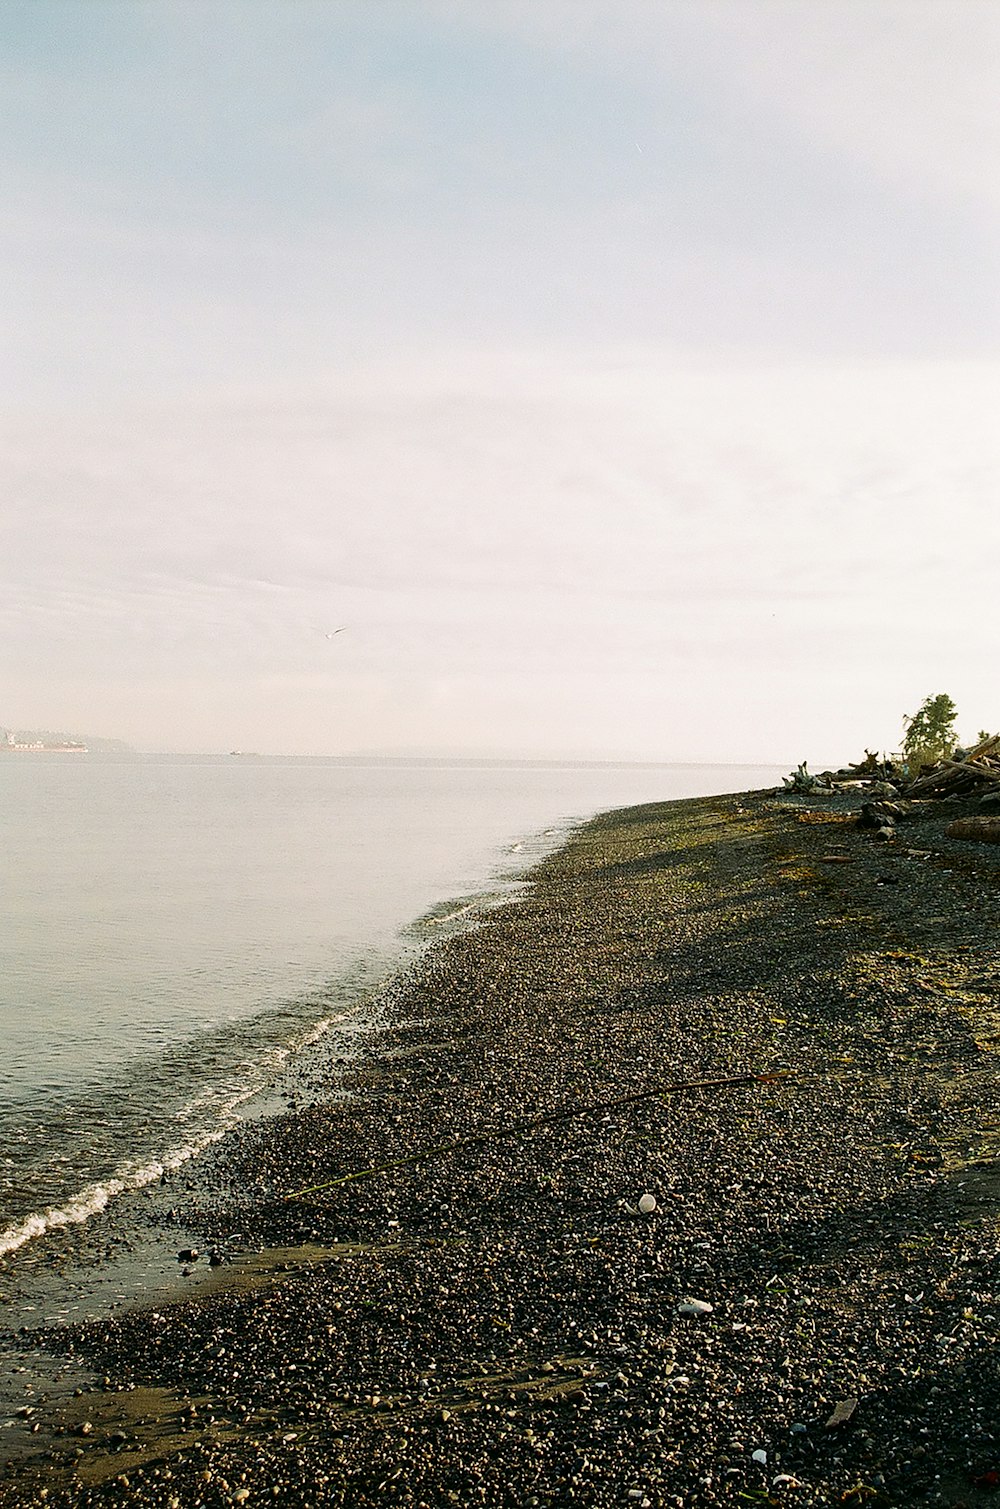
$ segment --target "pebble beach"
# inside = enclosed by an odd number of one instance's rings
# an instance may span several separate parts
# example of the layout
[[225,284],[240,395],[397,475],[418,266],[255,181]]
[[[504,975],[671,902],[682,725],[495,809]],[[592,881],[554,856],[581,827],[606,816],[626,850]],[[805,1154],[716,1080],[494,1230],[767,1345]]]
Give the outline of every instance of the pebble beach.
[[889,843],[856,826],[863,792],[808,795],[764,791],[622,809],[589,821],[532,871],[518,897],[436,944],[389,991],[380,1029],[349,1064],[307,1064],[299,1102],[227,1135],[197,1169],[178,1172],[150,1220],[164,1249],[184,1230],[174,1299],[75,1324],[19,1329],[24,1398],[12,1399],[0,1504],[74,1506],[370,1505],[605,1506],[989,1504],[1000,1485],[1000,1111],[996,1067],[1000,1043],[1000,846],[947,838],[947,823],[980,810],[973,801],[916,802]]

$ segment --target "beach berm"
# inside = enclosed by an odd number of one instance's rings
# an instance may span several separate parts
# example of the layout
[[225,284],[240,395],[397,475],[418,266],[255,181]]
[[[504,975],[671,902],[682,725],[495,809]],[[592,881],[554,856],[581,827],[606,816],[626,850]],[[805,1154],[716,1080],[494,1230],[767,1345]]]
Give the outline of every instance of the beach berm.
[[472,928],[435,945],[396,986],[384,1025],[345,1076],[312,1086],[299,1108],[233,1133],[175,1196],[184,1229],[199,1237],[195,1269],[215,1253],[212,1284],[199,1298],[18,1338],[55,1357],[73,1354],[95,1381],[76,1398],[36,1407],[38,1456],[20,1462],[0,1490],[3,1505],[320,1505],[653,1506],[986,1503],[1000,1478],[1000,1129],[995,1052],[1000,1046],[1000,847],[949,839],[944,828],[973,804],[916,803],[898,837],[882,843],[856,824],[861,794],[824,794],[756,792],[625,809],[594,818],[534,870],[516,903],[482,912]]

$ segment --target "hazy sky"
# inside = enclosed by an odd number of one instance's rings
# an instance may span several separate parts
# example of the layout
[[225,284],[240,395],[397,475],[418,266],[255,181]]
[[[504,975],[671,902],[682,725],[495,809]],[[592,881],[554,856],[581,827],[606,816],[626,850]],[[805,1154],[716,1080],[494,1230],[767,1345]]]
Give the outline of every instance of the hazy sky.
[[865,746],[898,747],[902,715],[942,689],[957,700],[962,732],[1000,726],[997,615],[1000,550],[1000,6],[977,0],[303,0],[6,0],[0,11],[2,433],[0,437],[0,724],[119,736],[144,749],[431,753],[777,761],[858,757]]

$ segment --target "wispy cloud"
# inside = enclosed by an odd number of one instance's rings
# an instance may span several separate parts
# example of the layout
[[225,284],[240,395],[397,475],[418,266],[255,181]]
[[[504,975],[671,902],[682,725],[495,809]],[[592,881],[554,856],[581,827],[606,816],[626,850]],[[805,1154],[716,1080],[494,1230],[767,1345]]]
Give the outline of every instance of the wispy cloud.
[[[700,706],[686,715],[699,749],[725,751],[725,710],[750,666],[781,665],[790,678],[854,679],[862,727],[876,701],[918,697],[917,671],[952,656],[967,679],[986,675],[993,649],[962,633],[963,617],[988,614],[993,588],[987,560],[1000,535],[991,500],[1000,457],[992,415],[1000,393],[1000,369],[947,366],[690,372],[633,354],[610,368],[601,357],[570,369],[539,361],[525,393],[517,364],[446,360],[334,382],[309,402],[235,402],[125,412],[71,427],[21,426],[1,461],[4,489],[19,505],[5,516],[3,610],[8,645],[42,685],[70,669],[175,681],[182,671],[210,699],[216,680],[269,677],[289,694],[301,677],[329,687],[411,681],[410,701],[430,727],[440,678],[491,682],[523,672],[552,694],[612,707],[611,683],[701,686]],[[310,707],[309,732],[285,710],[290,746],[337,747],[337,729]],[[331,646],[318,631],[336,621],[350,626]],[[167,722],[185,727],[192,712],[173,708]]]
[[[945,7],[934,0],[841,0],[836,5],[818,6],[811,0],[767,0],[751,6],[740,0],[674,0],[668,7],[651,0],[554,0],[542,7],[525,0],[499,0],[477,16],[482,28],[529,41],[594,66],[595,58],[633,78],[654,75],[696,97],[712,89],[725,104],[725,115],[740,114],[759,131],[762,117],[784,121],[790,148],[796,138],[847,156],[875,171],[886,186],[902,184],[922,198],[934,193],[999,205],[1000,191],[995,166],[1000,150],[1000,121],[994,108],[1000,50],[1000,12],[975,0],[955,0]],[[470,24],[471,12],[462,0],[429,0],[435,13],[453,24]]]
[[81,7],[49,0],[10,23],[0,114],[6,141],[0,251],[7,286],[17,292],[8,332],[17,356],[5,375],[10,397],[179,391],[243,375],[284,380],[366,353],[451,343],[572,347],[643,340],[671,349],[817,356],[986,354],[997,349],[996,113],[992,107],[998,19],[992,8],[959,0],[947,10],[913,0],[861,5],[686,3],[461,4],[264,6],[241,0],[205,7],[88,5],[102,25],[80,26]]

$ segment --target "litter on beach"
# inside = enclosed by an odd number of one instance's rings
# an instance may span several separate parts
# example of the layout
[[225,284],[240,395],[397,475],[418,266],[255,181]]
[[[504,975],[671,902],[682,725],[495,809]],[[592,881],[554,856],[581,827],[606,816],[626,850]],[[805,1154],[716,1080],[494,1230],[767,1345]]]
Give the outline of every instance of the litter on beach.
[[694,1318],[699,1318],[714,1312],[714,1306],[709,1302],[689,1297],[677,1306],[677,1313],[682,1316]]

